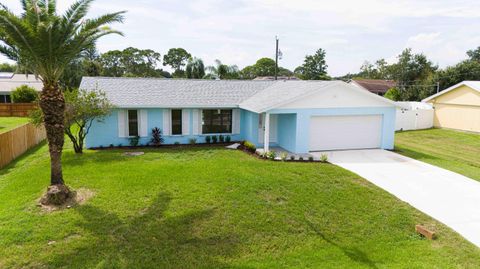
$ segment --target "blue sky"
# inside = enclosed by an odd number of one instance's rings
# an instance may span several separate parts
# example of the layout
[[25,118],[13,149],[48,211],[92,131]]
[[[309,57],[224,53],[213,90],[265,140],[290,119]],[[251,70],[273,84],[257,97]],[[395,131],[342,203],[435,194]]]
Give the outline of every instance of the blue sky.
[[[381,1],[368,0],[356,1],[339,0],[331,1],[297,0],[150,0],[97,0],[92,7],[92,15],[121,10],[127,10],[125,23],[114,27],[125,32],[125,37],[113,36],[104,38],[98,45],[100,52],[131,46],[152,49],[164,54],[170,47],[183,47],[195,56],[202,58],[207,65],[218,59],[227,64],[237,64],[240,68],[254,63],[259,57],[274,57],[274,39],[277,34],[280,39],[280,47],[284,55],[280,65],[293,69],[302,63],[305,54],[313,54],[317,48],[324,48],[327,52],[328,73],[335,76],[357,71],[365,59],[372,62],[382,57],[391,62],[405,47],[410,47],[416,52],[423,52],[435,63],[442,67],[453,64],[466,57],[465,51],[480,46],[480,1],[471,0],[459,1],[429,0]],[[2,1],[15,11],[19,11],[20,6],[17,0]],[[58,0],[61,11],[74,1],[68,0]]]

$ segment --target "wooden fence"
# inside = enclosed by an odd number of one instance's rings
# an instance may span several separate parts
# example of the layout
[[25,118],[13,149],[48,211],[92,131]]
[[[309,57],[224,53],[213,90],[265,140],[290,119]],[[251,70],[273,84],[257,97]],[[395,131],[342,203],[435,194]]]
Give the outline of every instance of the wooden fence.
[[30,123],[26,124],[4,133],[0,133],[0,168],[2,168],[21,155],[29,149],[37,145],[46,138],[46,134],[44,126],[38,128]]
[[28,116],[29,112],[37,108],[37,105],[34,103],[0,103],[0,117],[3,116],[9,116],[24,117]]

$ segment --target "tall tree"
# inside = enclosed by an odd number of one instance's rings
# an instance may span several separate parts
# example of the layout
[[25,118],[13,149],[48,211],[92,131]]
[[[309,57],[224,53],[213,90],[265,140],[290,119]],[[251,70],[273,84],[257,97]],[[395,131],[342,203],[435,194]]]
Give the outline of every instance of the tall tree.
[[106,35],[120,32],[111,29],[108,24],[123,21],[123,12],[110,13],[96,18],[90,19],[85,18],[93,0],[79,0],[70,6],[63,15],[57,13],[55,0],[21,0],[23,12],[20,16],[15,14],[2,4],[0,8],[0,39],[4,44],[0,46],[0,52],[15,61],[20,62],[30,71],[39,76],[43,83],[39,104],[44,116],[44,123],[46,130],[50,156],[51,167],[50,186],[47,193],[45,203],[60,204],[64,203],[70,196],[69,188],[65,185],[62,170],[61,158],[64,142],[64,122],[65,98],[59,86],[59,80],[68,64],[79,56],[82,51],[94,45],[97,40]]
[[467,51],[467,53],[466,53],[470,60],[471,60],[475,61],[480,62],[480,46],[476,48],[477,49]]
[[163,60],[163,65],[166,66],[170,66],[174,71],[174,77],[182,77],[184,76],[184,72],[183,68],[186,64],[188,60],[192,57],[190,53],[188,53],[185,49],[181,48],[172,48],[164,55]]
[[326,53],[322,48],[319,48],[314,55],[306,55],[303,65],[295,69],[296,71],[295,73],[301,78],[307,80],[328,80],[331,78],[327,74],[327,68],[328,66],[325,59]]
[[121,77],[163,77],[164,73],[163,70],[157,68],[161,60],[161,54],[149,49],[141,49],[130,47],[121,51],[117,50],[109,51],[101,55],[99,60],[102,66],[102,76]]
[[189,59],[189,62],[187,63],[186,70],[186,77],[192,79],[200,79],[204,77],[205,75],[205,69],[203,61],[201,59],[194,57],[193,59]]
[[240,72],[237,66],[235,65],[228,65],[224,64],[219,60],[217,59],[214,66],[209,66],[205,69],[210,73],[207,76],[207,78],[225,79],[235,79],[239,78]]
[[82,52],[77,59],[72,60],[70,64],[66,67],[60,79],[59,83],[62,89],[73,89],[78,88],[81,82],[82,77],[87,76],[101,76],[102,66],[99,60],[99,56],[95,46]]
[[[276,65],[274,60],[270,58],[264,57],[257,60],[255,64],[244,68],[242,70],[240,73],[240,77],[244,79],[253,79],[257,77],[264,76],[275,76],[275,71]],[[293,72],[287,69],[282,67],[278,67],[278,76],[292,76]]]
[[254,65],[255,71],[256,69],[256,76],[274,76],[275,74],[275,69],[276,67],[275,60],[266,57],[258,60],[257,61]]
[[433,64],[424,54],[413,54],[411,49],[407,48],[397,57],[398,61],[390,66],[389,67],[389,71],[393,80],[397,82],[398,87],[401,99],[404,101],[419,101],[425,95],[421,92],[427,91],[432,88],[428,83],[429,79],[433,76],[438,67]]

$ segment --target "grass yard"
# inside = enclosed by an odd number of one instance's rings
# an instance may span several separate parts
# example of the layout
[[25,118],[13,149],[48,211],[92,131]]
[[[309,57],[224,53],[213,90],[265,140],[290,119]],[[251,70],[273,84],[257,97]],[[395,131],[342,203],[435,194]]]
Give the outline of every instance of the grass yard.
[[[95,196],[85,204],[61,212],[43,213],[36,206],[36,201],[48,184],[48,168],[47,149],[44,144],[0,172],[0,268],[480,268],[480,250],[449,229],[352,173],[333,165],[313,163],[286,163],[263,161],[238,151],[228,151],[220,148],[170,149],[148,150],[145,155],[134,157],[123,156],[121,151],[88,151],[82,156],[76,156],[68,149],[64,155],[64,171],[68,184],[75,188],[87,188],[95,192]],[[414,224],[422,223],[433,226],[440,236],[437,241],[427,241],[414,233]]]
[[16,128],[16,127],[29,122],[29,118],[19,117],[0,117],[0,133],[6,132],[12,129]]
[[427,130],[407,131],[396,133],[395,142],[395,148],[397,152],[406,156],[459,173],[476,180],[480,181],[480,134],[470,133],[452,130],[442,129],[431,129]]

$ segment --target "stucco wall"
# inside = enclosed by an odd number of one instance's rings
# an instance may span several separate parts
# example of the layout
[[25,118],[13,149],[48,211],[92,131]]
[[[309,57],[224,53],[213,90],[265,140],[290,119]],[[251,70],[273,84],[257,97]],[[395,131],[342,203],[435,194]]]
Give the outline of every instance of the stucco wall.
[[394,149],[395,122],[396,108],[392,106],[390,107],[371,107],[349,108],[334,108],[312,109],[276,109],[269,111],[270,113],[281,114],[296,114],[295,150],[291,150],[298,153],[305,153],[309,152],[310,120],[312,116],[323,116],[346,115],[383,115],[382,130],[381,148],[386,149]]
[[259,114],[249,111],[241,109],[241,139],[243,140],[247,140],[253,143],[258,147],[259,146],[258,139],[258,132]]
[[[94,122],[86,139],[86,147],[89,148],[102,146],[107,147],[111,144],[115,146],[121,145],[125,146],[129,146],[129,139],[124,137],[119,137],[118,126],[118,109],[116,109],[102,122]],[[139,143],[143,145],[149,143],[151,138],[151,129],[155,127],[162,129],[163,127],[163,115],[164,109],[158,108],[148,108],[147,111],[147,123],[148,137],[141,137]],[[204,143],[206,135],[207,136],[211,134],[200,135],[178,135],[164,136],[164,144],[173,144],[177,142],[181,144],[188,144],[190,138],[195,138],[198,143]],[[189,134],[193,134],[193,110],[188,109],[190,116],[189,118],[190,122],[189,127],[190,129]],[[230,135],[232,141],[238,141],[242,140],[242,134],[222,134],[225,135]],[[245,114],[241,110],[240,117],[240,121],[241,125],[240,130],[244,129],[241,123],[248,122],[243,120]]]
[[279,146],[291,152],[295,152],[296,144],[296,133],[297,127],[296,129],[297,121],[296,114],[292,113],[293,114],[282,114],[278,115],[277,127],[278,139],[278,146]]
[[434,117],[434,126],[440,128],[447,128],[454,129],[477,132],[480,132],[480,93],[472,89],[467,86],[463,85],[449,92],[439,96],[436,98],[429,101],[435,108]]

